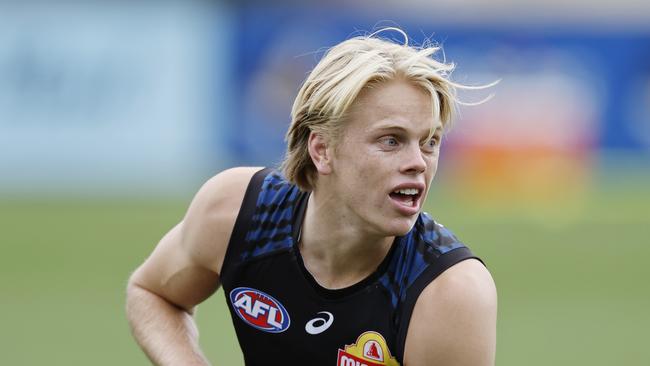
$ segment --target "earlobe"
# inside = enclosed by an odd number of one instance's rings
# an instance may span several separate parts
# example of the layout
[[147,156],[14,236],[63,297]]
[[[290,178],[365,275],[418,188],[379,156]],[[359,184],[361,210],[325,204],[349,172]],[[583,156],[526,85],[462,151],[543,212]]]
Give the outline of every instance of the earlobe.
[[327,175],[331,173],[330,151],[328,147],[328,142],[326,138],[321,134],[311,131],[308,142],[308,148],[310,156],[315,167],[319,174]]

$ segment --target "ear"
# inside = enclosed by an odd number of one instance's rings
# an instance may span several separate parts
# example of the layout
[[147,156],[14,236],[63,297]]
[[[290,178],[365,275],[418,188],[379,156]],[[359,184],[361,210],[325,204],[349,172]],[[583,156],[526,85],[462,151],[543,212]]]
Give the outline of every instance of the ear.
[[308,146],[308,150],[313,163],[319,174],[327,175],[331,173],[331,152],[326,138],[320,134],[313,131],[309,134]]

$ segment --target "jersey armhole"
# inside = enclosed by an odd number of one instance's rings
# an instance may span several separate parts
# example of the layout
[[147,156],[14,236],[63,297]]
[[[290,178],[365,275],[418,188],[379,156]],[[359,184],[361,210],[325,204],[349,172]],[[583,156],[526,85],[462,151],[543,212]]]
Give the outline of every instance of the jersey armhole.
[[231,277],[232,265],[243,249],[246,236],[250,226],[251,219],[255,212],[258,198],[264,180],[273,169],[269,168],[265,168],[254,173],[250,180],[248,185],[230,237],[224,258],[220,275],[220,280],[223,286],[227,286]]
[[400,322],[397,334],[397,355],[399,361],[403,362],[405,343],[411,317],[417,300],[424,289],[428,285],[447,269],[460,262],[469,259],[476,259],[484,264],[482,260],[474,255],[468,247],[461,247],[446,253],[439,257],[438,260],[425,270],[415,281],[407,291],[406,299],[401,306],[400,315]]

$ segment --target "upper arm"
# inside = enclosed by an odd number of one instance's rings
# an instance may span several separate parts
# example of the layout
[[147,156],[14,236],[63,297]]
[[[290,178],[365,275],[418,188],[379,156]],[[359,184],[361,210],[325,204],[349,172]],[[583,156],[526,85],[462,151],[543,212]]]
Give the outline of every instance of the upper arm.
[[426,287],[417,300],[410,322],[405,345],[404,362],[407,366],[430,365],[459,366],[489,366],[494,365],[496,346],[496,331],[497,297],[495,284],[489,272],[479,261],[471,259],[460,262],[448,269]]
[[170,302],[191,312],[193,307],[204,300],[217,290],[220,284],[219,275],[233,228],[250,179],[259,168],[236,168],[222,172],[206,182],[193,199],[183,220],[168,232],[160,241],[152,253],[130,278],[129,286],[138,286],[156,294]]

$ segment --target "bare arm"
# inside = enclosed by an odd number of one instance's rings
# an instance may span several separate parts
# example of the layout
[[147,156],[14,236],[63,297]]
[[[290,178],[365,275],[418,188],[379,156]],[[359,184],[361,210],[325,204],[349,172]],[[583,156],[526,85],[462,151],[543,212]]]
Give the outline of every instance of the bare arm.
[[436,365],[441,366],[491,366],[495,363],[497,299],[496,289],[492,277],[484,266],[476,260],[471,259],[459,263],[451,267],[425,288],[418,299],[410,322],[405,345],[404,364],[410,366]]
[[198,346],[198,332],[193,317],[194,308],[216,291],[220,285],[219,275],[232,230],[247,186],[252,176],[259,168],[236,168],[221,173],[210,180],[201,188],[192,202],[184,219],[163,237],[151,255],[133,274],[128,282],[126,311],[133,335],[140,346],[155,365],[209,365]]

